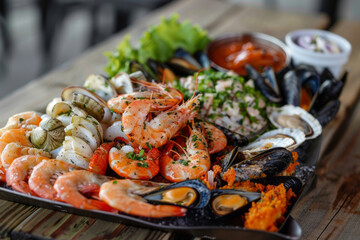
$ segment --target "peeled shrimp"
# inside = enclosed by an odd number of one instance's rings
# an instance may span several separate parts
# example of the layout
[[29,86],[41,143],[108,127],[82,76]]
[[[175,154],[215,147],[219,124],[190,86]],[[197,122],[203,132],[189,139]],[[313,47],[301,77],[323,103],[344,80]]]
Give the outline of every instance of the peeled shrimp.
[[0,137],[6,130],[13,129],[21,129],[19,128],[28,129],[32,129],[38,126],[41,121],[41,117],[34,112],[30,111],[29,112],[25,112],[13,115],[13,116],[9,118],[7,123],[4,128],[0,128]]
[[[7,144],[12,143],[18,143],[23,146],[32,147],[32,145],[28,138],[28,135],[29,131],[25,129],[11,129],[4,131],[0,137],[0,159],[4,149],[6,148]],[[1,159],[0,160],[0,181],[6,181],[6,171],[4,167],[3,166]]]
[[61,175],[68,172],[75,170],[80,170],[81,168],[71,164],[57,160],[53,159],[48,161],[44,161],[35,166],[31,174],[29,179],[28,184],[30,188],[34,193],[43,198],[54,200],[61,200],[57,197],[57,193],[53,186],[56,179]]
[[150,121],[146,120],[149,113],[150,113],[153,102],[150,100],[136,100],[127,107],[122,117],[122,121],[124,128],[124,132],[131,141],[143,148],[148,148],[151,146],[158,148],[163,145],[177,133],[180,129],[184,127],[187,122],[195,117],[197,113],[195,109],[198,104],[198,96],[192,99],[170,111],[162,112],[151,120]]
[[[12,129],[4,131],[0,138],[0,142],[7,143],[17,143],[23,146],[31,147],[33,146],[31,142],[30,142],[28,138],[29,136],[29,131],[25,129]],[[1,153],[3,149],[4,149],[6,145],[2,145],[3,147],[4,148],[0,149]]]
[[154,148],[145,152],[145,150],[135,153],[133,148],[128,145],[123,145],[121,149],[113,148],[110,150],[109,159],[109,163],[111,168],[120,176],[133,179],[138,179],[147,180],[152,178],[156,176],[159,171],[159,160],[160,152],[158,149]]
[[181,92],[174,88],[170,87],[166,85],[153,83],[148,82],[139,80],[132,80],[132,82],[146,87],[152,91],[134,92],[132,93],[119,95],[118,97],[110,99],[108,102],[108,107],[118,114],[122,114],[125,110],[129,104],[138,99],[146,99],[152,101],[151,107],[151,111],[163,111],[170,108],[179,103],[183,100],[183,96]]
[[85,170],[76,170],[69,172],[62,175],[55,181],[54,188],[57,192],[58,196],[61,200],[81,209],[98,210],[111,211],[112,209],[104,202],[97,200],[87,198],[81,194],[79,190],[87,188],[95,189],[100,187],[104,183],[110,180],[111,178],[103,175],[99,175]]
[[154,205],[147,203],[145,199],[141,198],[138,194],[146,194],[165,186],[165,184],[147,181],[145,181],[124,179],[118,180],[113,180],[105,183],[101,186],[99,195],[101,200],[105,201],[107,203],[112,207],[120,211],[128,214],[146,217],[151,217],[156,218],[163,217],[180,216],[184,216],[187,209],[176,206],[164,205]]
[[174,142],[169,142],[167,150],[160,158],[160,172],[162,176],[169,180],[174,182],[178,182],[183,181],[187,179],[195,179],[207,173],[210,168],[210,157],[207,148],[206,140],[199,130],[193,129],[186,143],[186,150],[181,148],[185,154],[181,154],[173,155],[172,149]]
[[38,155],[43,156],[48,158],[52,158],[51,157],[50,153],[47,152],[40,149],[30,147],[26,147],[21,145],[17,143],[8,143],[2,152],[0,156],[1,161],[4,168],[6,170],[10,167],[11,163],[17,158],[26,155]]
[[44,160],[48,160],[50,159],[42,156],[30,155],[26,155],[15,159],[10,166],[6,173],[6,179],[7,185],[11,186],[14,190],[27,194],[31,194],[32,193],[28,185],[27,180],[30,173],[35,166]]

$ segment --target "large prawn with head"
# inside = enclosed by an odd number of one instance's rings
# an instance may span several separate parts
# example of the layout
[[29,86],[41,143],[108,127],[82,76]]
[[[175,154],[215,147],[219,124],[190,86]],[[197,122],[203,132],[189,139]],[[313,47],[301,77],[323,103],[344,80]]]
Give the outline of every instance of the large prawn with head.
[[[160,159],[160,172],[162,176],[169,180],[174,182],[178,182],[183,181],[189,179],[195,179],[205,175],[210,168],[211,163],[206,140],[202,133],[193,126],[193,129],[190,130],[191,132],[186,142],[186,147],[183,147],[174,141],[169,141],[166,146],[164,151]],[[178,153],[173,149],[174,145],[178,149]]]
[[146,217],[150,217],[157,218],[161,217],[182,216],[186,215],[186,209],[178,206],[164,205],[154,205],[147,203],[145,199],[140,196],[149,193],[167,185],[167,184],[148,181],[135,180],[123,179],[117,179],[105,183],[101,185],[100,191],[99,195],[101,199],[112,207],[122,212],[129,214]]
[[150,100],[136,100],[127,107],[122,117],[122,122],[124,127],[124,131],[130,141],[143,148],[148,148],[153,147],[158,148],[166,143],[181,129],[185,126],[187,122],[193,120],[197,113],[195,110],[199,103],[198,97],[193,97],[193,98],[184,103],[166,111],[162,112],[150,120],[149,115],[153,102]]
[[167,85],[147,82],[146,81],[136,80],[132,79],[132,83],[142,86],[148,89],[148,91],[140,91],[126,94],[122,94],[115,98],[110,99],[107,104],[110,110],[111,109],[118,114],[122,114],[130,104],[136,100],[149,100],[151,103],[151,108],[150,108],[152,112],[157,111],[163,111],[168,109],[180,103],[183,99],[183,94],[176,89]]

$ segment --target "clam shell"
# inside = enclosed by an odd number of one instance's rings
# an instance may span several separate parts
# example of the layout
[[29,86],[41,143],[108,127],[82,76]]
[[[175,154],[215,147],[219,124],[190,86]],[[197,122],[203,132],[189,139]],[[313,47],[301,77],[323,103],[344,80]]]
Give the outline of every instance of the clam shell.
[[115,86],[116,90],[119,94],[125,94],[130,93],[134,91],[133,86],[131,82],[130,77],[128,74],[124,73],[119,73],[110,80],[111,83]]
[[261,152],[271,148],[280,147],[286,148],[287,150],[292,151],[295,149],[305,141],[305,135],[302,131],[297,129],[284,128],[270,131],[262,135],[252,143],[238,150],[248,157],[251,157]]
[[282,125],[278,123],[278,118],[283,115],[292,116],[296,117],[296,116],[300,117],[303,121],[311,127],[312,131],[312,133],[308,136],[306,136],[306,139],[313,139],[317,137],[321,134],[322,130],[322,128],[318,120],[314,118],[311,114],[307,112],[303,109],[299,107],[296,107],[292,105],[286,105],[280,108],[274,108],[271,112],[269,116],[269,120],[270,120],[272,124],[278,128],[289,128],[289,126],[282,126]]
[[109,81],[104,77],[100,75],[96,74],[90,74],[84,83],[84,87],[95,93],[99,96],[106,101],[112,98],[117,96],[117,93],[115,89]]
[[[95,114],[94,118],[95,116],[99,121],[103,122],[107,122],[111,120],[112,115],[109,109],[108,109],[106,101],[105,101],[100,97],[99,96],[83,87],[72,87],[72,86],[64,89],[61,96],[63,101],[67,101],[72,102],[77,105],[77,107],[84,109],[84,110],[90,114]],[[93,109],[95,106],[93,105],[98,105],[95,113],[94,113]],[[104,110],[100,112],[98,112],[98,108],[102,108]],[[86,102],[82,102],[83,99]],[[77,98],[80,97],[79,99]]]

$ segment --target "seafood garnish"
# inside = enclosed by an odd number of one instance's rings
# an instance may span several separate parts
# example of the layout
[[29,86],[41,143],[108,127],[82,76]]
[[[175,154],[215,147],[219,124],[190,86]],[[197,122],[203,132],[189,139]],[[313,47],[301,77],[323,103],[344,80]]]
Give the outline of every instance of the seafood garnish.
[[214,214],[219,217],[224,216],[240,209],[250,203],[255,201],[259,199],[262,193],[254,192],[247,192],[230,189],[217,189],[211,191],[211,209]]
[[271,112],[269,118],[272,124],[278,128],[293,128],[298,129],[304,132],[306,139],[313,139],[319,136],[322,132],[322,128],[318,120],[314,118],[311,114],[307,112],[303,109],[299,107],[296,107],[292,105],[286,105],[280,108],[274,108]]
[[153,205],[148,203],[142,198],[136,195],[145,194],[158,189],[167,185],[165,184],[153,182],[137,180],[121,179],[117,179],[105,183],[101,185],[100,192],[100,199],[104,201],[114,208],[122,212],[139,216],[158,218],[161,217],[180,216],[184,216],[187,210],[178,206],[162,205]]
[[88,89],[96,94],[106,101],[112,98],[117,96],[117,93],[115,89],[109,81],[103,76],[96,74],[92,74],[87,77],[87,78],[84,83],[84,87]]
[[202,183],[198,180],[187,180],[169,185],[145,195],[144,198],[150,202],[165,203],[183,206],[193,208],[202,208],[206,206],[209,202],[210,198],[210,192],[208,188]]
[[256,155],[261,152],[271,148],[280,147],[286,148],[287,150],[292,151],[302,144],[305,140],[305,134],[301,130],[288,128],[279,129],[270,131],[263,134],[252,143],[238,150],[247,158],[248,158]]

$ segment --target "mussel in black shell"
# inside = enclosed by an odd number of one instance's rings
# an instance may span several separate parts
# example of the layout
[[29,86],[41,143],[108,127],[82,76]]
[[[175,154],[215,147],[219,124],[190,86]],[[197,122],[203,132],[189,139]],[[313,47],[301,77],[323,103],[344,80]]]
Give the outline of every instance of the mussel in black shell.
[[210,202],[209,207],[212,213],[217,217],[224,216],[237,211],[246,206],[250,203],[257,200],[261,198],[261,193],[255,192],[246,192],[237,190],[229,189],[217,189],[211,191],[211,198]]
[[273,148],[263,152],[251,158],[247,159],[242,159],[241,153],[240,153],[238,148],[236,148],[227,155],[223,161],[222,168],[224,169],[223,173],[232,166],[235,170],[235,177],[236,181],[244,181],[249,179],[262,177],[265,176],[274,176],[280,173],[286,169],[292,160],[292,153],[284,148]]
[[151,193],[144,196],[145,199],[151,202],[164,204],[164,203],[168,204],[179,205],[186,207],[195,208],[200,208],[204,207],[209,203],[210,197],[210,192],[208,188],[201,182],[197,180],[187,180],[182,182],[173,184]]
[[279,89],[277,81],[273,72],[271,68],[267,68],[267,69],[264,73],[264,77],[251,66],[246,64],[245,68],[247,72],[247,74],[249,78],[254,80],[256,86],[266,98],[270,101],[274,103],[280,103],[282,100]]

